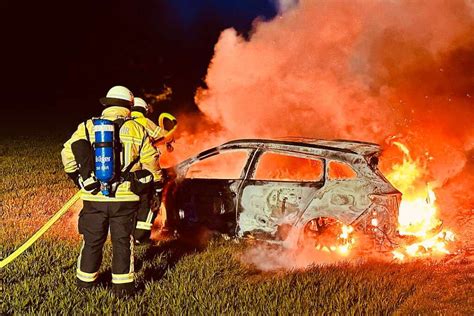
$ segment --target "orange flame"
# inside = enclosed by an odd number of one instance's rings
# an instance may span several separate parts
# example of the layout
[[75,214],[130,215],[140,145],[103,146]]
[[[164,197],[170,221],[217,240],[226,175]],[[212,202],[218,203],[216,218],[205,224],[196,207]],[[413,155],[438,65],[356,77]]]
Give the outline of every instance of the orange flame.
[[349,225],[341,225],[341,233],[337,236],[336,245],[327,245],[317,244],[315,248],[316,250],[325,252],[336,253],[342,256],[347,256],[355,244],[355,238],[351,235],[354,231],[353,227]]

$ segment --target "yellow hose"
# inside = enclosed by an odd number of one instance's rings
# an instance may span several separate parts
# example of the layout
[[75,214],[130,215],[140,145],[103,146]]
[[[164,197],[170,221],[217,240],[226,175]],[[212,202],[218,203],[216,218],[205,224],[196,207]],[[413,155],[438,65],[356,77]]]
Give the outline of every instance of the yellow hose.
[[0,262],[0,268],[3,268],[11,262],[26,250],[39,238],[63,215],[67,212],[70,207],[79,199],[82,193],[79,190],[72,198],[63,205],[61,209],[57,212],[31,237],[21,246],[11,254]]

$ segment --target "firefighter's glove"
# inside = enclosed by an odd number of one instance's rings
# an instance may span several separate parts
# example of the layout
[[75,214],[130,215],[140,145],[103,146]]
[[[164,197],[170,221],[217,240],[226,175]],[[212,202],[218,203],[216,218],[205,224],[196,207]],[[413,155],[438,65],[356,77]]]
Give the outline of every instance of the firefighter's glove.
[[153,212],[159,211],[161,202],[162,193],[163,189],[163,184],[160,182],[158,182],[153,184],[153,194],[151,198],[150,205],[152,211],[155,211]]
[[153,176],[151,172],[147,170],[139,170],[134,172],[130,172],[126,180],[131,182],[130,190],[134,193],[138,195],[143,195],[141,194],[149,193],[152,187],[153,180]]
[[81,189],[81,187],[79,181],[79,172],[77,171],[69,173],[67,173],[67,174],[78,188]]
[[161,182],[155,182],[153,185],[153,195],[161,198],[162,193],[163,189],[163,183]]
[[93,195],[97,194],[100,190],[100,182],[94,177],[96,176],[91,176],[88,178],[84,180],[79,175],[79,183],[81,188],[89,193],[93,194]]
[[160,197],[156,196],[153,196],[150,200],[150,208],[152,212],[159,212],[160,207],[161,203],[161,201]]

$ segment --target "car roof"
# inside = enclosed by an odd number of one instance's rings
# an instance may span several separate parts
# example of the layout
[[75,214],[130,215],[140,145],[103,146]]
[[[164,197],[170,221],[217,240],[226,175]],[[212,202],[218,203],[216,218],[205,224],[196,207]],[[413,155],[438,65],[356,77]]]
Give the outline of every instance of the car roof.
[[373,143],[348,140],[325,140],[309,138],[293,137],[288,137],[281,139],[240,139],[227,142],[217,147],[216,149],[239,148],[256,148],[264,146],[267,147],[272,147],[274,150],[279,148],[284,149],[288,146],[290,146],[297,151],[299,147],[305,151],[309,149],[314,149],[358,155],[365,156],[369,156],[380,153],[381,149],[380,145]]

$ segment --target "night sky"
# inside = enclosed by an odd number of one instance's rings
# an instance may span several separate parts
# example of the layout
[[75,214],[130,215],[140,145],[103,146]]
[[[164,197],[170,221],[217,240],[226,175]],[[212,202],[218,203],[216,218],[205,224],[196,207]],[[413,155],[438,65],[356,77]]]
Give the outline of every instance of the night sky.
[[172,100],[161,105],[161,109],[173,112],[198,110],[193,102],[194,89],[205,84],[203,80],[216,42],[221,31],[226,28],[233,27],[243,34],[247,34],[254,18],[271,19],[277,12],[274,0],[215,0],[65,1],[16,1],[1,1],[0,8],[4,16],[1,22],[3,44],[2,48],[3,103],[4,114],[1,118],[1,129],[9,134],[22,134],[50,130],[62,130],[71,131],[83,120],[101,113],[102,107],[98,101],[111,86],[119,84],[129,87],[136,96],[141,96],[144,91],[158,93],[165,84],[173,89]]

